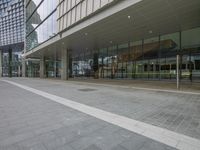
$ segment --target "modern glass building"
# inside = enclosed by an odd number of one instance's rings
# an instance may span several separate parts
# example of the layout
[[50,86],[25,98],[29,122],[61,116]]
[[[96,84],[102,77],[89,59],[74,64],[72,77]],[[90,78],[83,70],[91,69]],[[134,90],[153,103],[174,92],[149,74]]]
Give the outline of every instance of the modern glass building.
[[22,0],[1,0],[0,3],[0,69],[1,67],[0,72],[1,76],[21,76],[21,55],[24,48],[24,1]]
[[53,77],[60,78],[65,80],[69,78],[88,78],[92,77],[97,78],[119,79],[170,80],[175,80],[179,78],[183,81],[200,82],[200,0],[184,0],[178,1],[166,0],[156,0],[152,1],[146,0],[127,0],[123,1],[119,0],[26,0],[26,48],[24,56],[26,59],[26,71],[24,71],[24,75],[32,77]]

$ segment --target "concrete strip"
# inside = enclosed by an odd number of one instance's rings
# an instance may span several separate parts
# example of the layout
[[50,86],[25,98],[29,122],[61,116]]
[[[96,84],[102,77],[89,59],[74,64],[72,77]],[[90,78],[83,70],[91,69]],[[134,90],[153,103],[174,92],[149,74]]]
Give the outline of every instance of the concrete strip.
[[200,148],[200,140],[184,135],[162,128],[145,123],[122,116],[89,106],[79,103],[51,94],[26,86],[10,81],[4,80],[0,80],[9,83],[18,87],[41,96],[58,103],[62,104],[66,106],[84,113],[89,115],[107,122],[123,128],[133,132],[144,136],[154,140],[170,146],[181,150],[199,150]]

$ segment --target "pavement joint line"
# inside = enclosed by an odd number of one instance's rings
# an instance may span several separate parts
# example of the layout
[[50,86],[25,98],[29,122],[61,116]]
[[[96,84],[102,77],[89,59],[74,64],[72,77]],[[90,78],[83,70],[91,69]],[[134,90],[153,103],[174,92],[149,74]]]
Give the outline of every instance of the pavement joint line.
[[127,86],[123,85],[125,86],[119,85],[113,85],[98,83],[90,83],[75,81],[67,81],[72,83],[75,82],[73,83],[78,83],[92,85],[105,86],[109,87],[113,87],[117,88],[115,87],[122,88],[130,88],[138,90],[144,90],[148,91],[163,92],[173,93],[184,94],[199,95],[200,95],[200,91],[199,93],[195,92],[183,91],[177,90],[179,89],[173,90],[158,89],[152,88],[147,88],[139,87],[131,86]]
[[96,118],[125,129],[143,136],[147,137],[156,141],[167,145],[181,150],[199,150],[200,148],[200,140],[178,133],[159,127],[152,125],[123,116],[119,115],[109,112],[93,107],[83,104],[61,97],[45,92],[11,81],[5,80],[0,80],[28,91],[32,93],[36,94],[53,101],[64,105],[68,107]]

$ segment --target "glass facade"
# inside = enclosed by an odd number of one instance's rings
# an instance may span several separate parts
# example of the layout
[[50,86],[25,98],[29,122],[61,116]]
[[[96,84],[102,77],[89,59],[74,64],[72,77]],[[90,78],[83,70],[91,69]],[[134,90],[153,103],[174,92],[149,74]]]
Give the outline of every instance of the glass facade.
[[[111,41],[109,47],[100,47],[92,49],[85,48],[77,50],[69,49],[72,51],[69,58],[69,71],[71,77],[91,77],[100,78],[123,79],[167,80],[174,80],[177,76],[177,68],[180,67],[180,76],[182,80],[200,80],[200,37],[199,39],[200,31],[200,27],[196,28],[189,27],[182,31],[160,35],[148,38],[140,38],[134,37],[135,41],[130,38],[126,43],[119,43],[114,45]],[[114,0],[38,0],[26,0],[26,49],[30,50],[61,32],[67,30],[96,13],[107,6],[111,6]],[[61,77],[61,60],[56,59],[46,58],[45,67],[45,77]],[[180,66],[176,66],[176,56],[180,54]],[[178,29],[174,29],[174,31],[178,31]],[[27,70],[32,70],[31,68]]]
[[112,2],[114,0],[26,0],[26,50],[28,51],[30,50],[54,36],[59,32],[68,28],[77,22],[81,20],[90,15],[96,11]]
[[[96,50],[81,51],[77,54],[73,52],[72,59],[72,77],[94,77],[97,73],[99,78],[132,79],[138,79],[161,80],[171,80],[176,79],[176,57],[178,53],[181,58],[180,68],[181,72],[181,80],[196,80],[200,81],[200,37],[199,39],[200,31],[200,27],[192,29],[165,35],[161,35],[147,39],[143,39],[136,41],[130,41],[126,43],[117,45],[113,45],[109,47]],[[95,55],[98,55],[98,60],[95,65]],[[97,63],[98,65],[98,69],[94,69]]]
[[0,0],[0,49],[2,52],[2,63],[2,72],[1,76],[21,76],[21,56],[24,46],[24,0]]
[[57,4],[58,4],[57,0],[27,0],[26,3],[26,49],[27,51],[33,48],[49,39],[57,34],[57,16],[56,12]]
[[[2,76],[4,77],[8,77],[9,75],[9,66],[13,67],[12,68],[12,76],[15,77],[20,77],[22,74],[21,69],[22,71],[21,63],[22,59],[21,54],[21,52],[13,52],[12,55],[12,60],[9,60],[9,52],[8,54],[8,52],[4,52],[2,55],[3,64],[2,65],[2,72],[3,70]],[[9,64],[9,61],[10,61],[11,64]]]
[[0,3],[0,46],[10,45],[11,44],[20,43],[24,41],[24,1],[22,0],[1,0]]

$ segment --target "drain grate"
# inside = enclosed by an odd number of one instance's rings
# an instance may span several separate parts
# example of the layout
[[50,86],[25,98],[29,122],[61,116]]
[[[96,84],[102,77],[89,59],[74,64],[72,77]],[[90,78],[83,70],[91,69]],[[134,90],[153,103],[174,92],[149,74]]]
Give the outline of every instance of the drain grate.
[[85,88],[83,89],[77,89],[80,91],[85,92],[89,92],[96,91],[98,89]]

